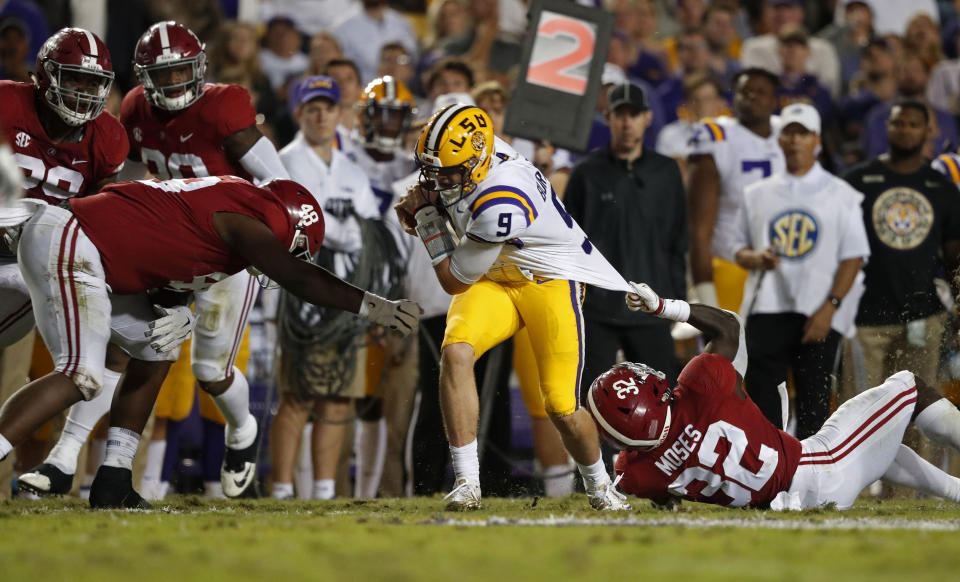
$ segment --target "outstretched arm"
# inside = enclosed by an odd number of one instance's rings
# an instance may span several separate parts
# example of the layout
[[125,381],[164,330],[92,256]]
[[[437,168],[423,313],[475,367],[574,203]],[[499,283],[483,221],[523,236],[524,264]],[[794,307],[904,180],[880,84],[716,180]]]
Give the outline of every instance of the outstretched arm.
[[726,358],[732,363],[738,374],[737,392],[742,395],[741,382],[746,370],[747,361],[745,340],[740,319],[734,313],[704,304],[690,304],[682,300],[662,299],[646,284],[631,283],[636,293],[627,293],[626,300],[628,308],[634,311],[643,311],[655,316],[681,322],[687,322],[703,332],[708,342],[704,352],[717,354]]
[[249,216],[226,212],[217,212],[214,217],[214,225],[219,235],[238,255],[289,292],[306,301],[318,306],[335,308],[358,314],[376,323],[406,334],[414,328],[422,311],[416,303],[407,300],[391,301],[365,291],[345,281],[319,266],[294,258],[265,224]]

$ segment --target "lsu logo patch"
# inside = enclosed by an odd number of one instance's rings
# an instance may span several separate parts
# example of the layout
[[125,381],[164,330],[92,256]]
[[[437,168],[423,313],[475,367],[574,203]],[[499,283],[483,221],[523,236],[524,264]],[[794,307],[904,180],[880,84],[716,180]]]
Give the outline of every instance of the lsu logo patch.
[[819,234],[819,223],[815,216],[804,210],[792,209],[784,212],[773,218],[770,223],[769,238],[772,245],[780,249],[781,256],[787,259],[801,259],[815,248]]
[[934,216],[932,205],[926,197],[914,189],[903,187],[896,187],[883,192],[872,205],[872,222],[878,238],[889,247],[899,250],[906,250],[916,248],[926,239],[932,229]]
[[472,134],[471,141],[471,145],[474,151],[478,152],[482,152],[484,148],[486,139],[484,135],[481,131],[476,131]]

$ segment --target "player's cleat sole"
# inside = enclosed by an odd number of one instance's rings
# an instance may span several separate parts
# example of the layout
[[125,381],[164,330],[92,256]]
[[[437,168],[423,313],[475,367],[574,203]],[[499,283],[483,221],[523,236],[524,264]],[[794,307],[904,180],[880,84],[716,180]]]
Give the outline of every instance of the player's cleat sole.
[[257,469],[256,465],[259,437],[248,447],[238,450],[227,447],[221,469],[221,484],[224,495],[228,498],[260,498],[257,480]]
[[65,495],[71,490],[74,475],[65,473],[56,467],[48,463],[43,463],[18,477],[18,490],[40,496]]
[[132,471],[115,467],[101,466],[91,486],[90,495],[90,503],[92,509],[150,509],[153,507],[135,491],[132,485]]
[[481,491],[479,483],[474,482],[464,478],[456,480],[454,488],[443,500],[447,502],[445,508],[448,511],[467,511],[476,510],[481,508]]

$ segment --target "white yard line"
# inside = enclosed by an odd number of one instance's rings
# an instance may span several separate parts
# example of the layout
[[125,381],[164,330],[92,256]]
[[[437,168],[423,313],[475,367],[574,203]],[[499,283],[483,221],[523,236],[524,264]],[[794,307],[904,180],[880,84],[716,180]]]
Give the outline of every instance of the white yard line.
[[587,526],[652,527],[682,527],[699,529],[722,528],[731,528],[789,530],[901,530],[960,531],[960,520],[917,520],[913,519],[857,518],[778,519],[765,517],[720,519],[687,517],[641,518],[630,516],[623,518],[611,518],[607,517],[587,518],[572,516],[551,516],[540,519],[523,519],[499,517],[495,516],[481,520],[459,519],[444,519],[434,522],[439,525],[477,527],[500,526],[529,526],[552,527]]

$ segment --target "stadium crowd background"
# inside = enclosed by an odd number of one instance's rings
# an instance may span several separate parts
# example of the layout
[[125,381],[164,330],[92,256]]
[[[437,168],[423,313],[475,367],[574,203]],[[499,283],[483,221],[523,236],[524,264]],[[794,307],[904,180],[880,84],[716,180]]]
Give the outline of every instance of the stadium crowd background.
[[[821,164],[836,175],[887,151],[886,119],[896,100],[920,100],[930,105],[933,133],[923,152],[929,158],[954,153],[960,142],[957,122],[960,106],[960,2],[944,0],[579,0],[582,4],[613,12],[616,22],[602,81],[604,86],[587,150],[605,147],[611,138],[606,122],[606,89],[628,79],[643,88],[654,119],[643,137],[646,145],[685,164],[697,120],[731,114],[734,75],[745,67],[764,67],[779,77],[779,105],[801,102],[815,105],[823,121]],[[328,74],[338,81],[342,106],[338,139],[348,139],[357,122],[356,102],[364,85],[378,76],[391,75],[409,87],[417,102],[414,129],[435,110],[434,102],[445,93],[468,94],[501,123],[517,76],[527,24],[524,0],[363,0],[194,0],[189,2],[137,0],[8,0],[0,5],[0,78],[28,82],[38,48],[51,32],[70,25],[85,28],[103,38],[112,54],[116,78],[107,110],[116,116],[123,95],[137,84],[132,67],[133,49],[141,33],[153,22],[172,19],[192,29],[207,44],[207,82],[240,84],[250,92],[261,130],[281,149],[297,136],[296,85],[309,75]],[[484,477],[488,495],[540,492],[542,473],[532,461],[531,425],[509,371],[509,356],[491,360],[494,400],[488,425]],[[416,453],[431,447],[416,440],[416,414],[437,391],[422,383],[401,408],[401,431],[391,427],[377,456],[398,454],[406,459],[398,475],[379,488],[353,489],[359,471],[352,462],[364,445],[348,437],[342,445],[336,491],[339,496],[429,494],[445,490],[446,460],[428,460]],[[218,494],[221,441],[205,448],[204,434],[216,430],[216,413],[200,414],[205,405],[190,393],[188,410],[166,420],[167,443],[159,478],[175,491]],[[251,320],[248,372],[255,415],[268,420],[276,411],[274,303],[266,292]],[[0,499],[16,490],[15,476],[40,462],[56,437],[56,420],[0,467]],[[528,153],[561,195],[572,168],[585,152],[562,152],[543,142],[531,142]],[[949,390],[960,377],[955,331],[941,343],[941,384]],[[312,494],[308,426],[294,477],[298,498]],[[855,355],[847,360],[838,400],[857,388]],[[361,398],[353,413],[334,422],[360,426],[375,406]],[[34,374],[44,374],[43,343],[32,336],[25,342],[34,353]],[[385,358],[382,338],[365,339],[381,359],[367,373],[378,374]],[[960,181],[957,159],[947,156],[941,161],[954,182]],[[442,478],[434,485],[416,477],[420,463]],[[392,388],[367,379],[367,395],[385,396]],[[419,438],[432,440],[446,456],[443,434],[419,434]],[[260,471],[269,476],[270,447],[263,446]],[[691,340],[677,342],[678,357],[696,350]],[[79,475],[76,488],[88,483],[97,464],[94,452],[88,475]],[[94,433],[90,450],[96,452],[103,433]],[[415,357],[402,348],[391,353],[393,358]],[[142,465],[155,435],[138,456]],[[950,462],[938,452],[927,452],[939,462]]]

